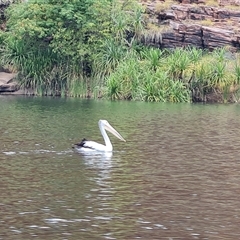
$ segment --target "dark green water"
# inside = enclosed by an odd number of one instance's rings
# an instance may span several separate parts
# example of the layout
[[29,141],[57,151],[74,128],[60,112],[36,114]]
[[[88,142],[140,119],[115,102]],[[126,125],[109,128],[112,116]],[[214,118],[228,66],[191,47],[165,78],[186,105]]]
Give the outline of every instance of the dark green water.
[[[50,240],[67,239],[71,240],[88,239],[231,239],[240,239],[240,203],[239,199],[240,185],[240,105],[202,105],[180,104],[155,104],[135,102],[116,102],[53,98],[40,98],[9,96],[0,96],[0,239],[43,239]],[[97,124],[99,119],[107,119],[121,134],[128,141],[124,143],[110,135],[114,148],[114,153],[106,155],[82,155],[72,150],[72,144],[85,137],[92,140],[103,142]]]

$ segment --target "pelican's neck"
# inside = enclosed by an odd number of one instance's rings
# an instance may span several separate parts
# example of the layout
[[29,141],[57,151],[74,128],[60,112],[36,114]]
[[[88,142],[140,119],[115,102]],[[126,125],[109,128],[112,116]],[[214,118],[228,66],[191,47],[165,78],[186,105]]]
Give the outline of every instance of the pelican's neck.
[[112,147],[113,148],[110,140],[103,125],[103,123],[102,125],[100,121],[99,124],[99,128],[104,140],[107,152],[108,151],[112,151]]

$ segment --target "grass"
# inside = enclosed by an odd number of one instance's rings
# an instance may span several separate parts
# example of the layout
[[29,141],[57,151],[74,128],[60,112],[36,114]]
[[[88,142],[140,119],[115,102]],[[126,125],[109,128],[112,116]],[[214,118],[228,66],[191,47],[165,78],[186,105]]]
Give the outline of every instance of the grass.
[[[53,96],[59,95],[64,96],[68,94],[76,96],[76,89],[80,90],[80,84],[82,87],[83,84],[76,81],[76,77],[81,81],[81,68],[78,67],[79,65],[68,59],[63,59],[48,48],[40,45],[38,48],[30,47],[34,44],[28,44],[21,41],[13,41],[11,44],[11,42],[4,48],[1,49],[1,65],[6,68],[14,72],[18,72],[18,80],[22,88],[33,88],[36,95],[55,95]],[[71,80],[71,84],[69,83]]]
[[205,5],[209,6],[218,7],[219,5],[219,4],[218,0],[205,0]]
[[199,21],[199,25],[200,24],[204,26],[214,26],[215,23],[210,19],[206,19]]
[[239,10],[240,6],[238,5],[227,5],[223,7],[230,10],[240,11]]
[[113,99],[117,99],[140,100],[144,101],[157,102],[168,102],[166,101],[175,102],[190,102],[190,97],[189,92],[185,85],[182,81],[174,80],[167,72],[163,70],[166,63],[162,61],[164,58],[166,53],[157,49],[149,48],[151,49],[143,49],[139,54],[139,56],[135,55],[131,55],[126,58],[125,62],[119,64],[115,71],[107,78],[106,91],[106,97]]
[[178,4],[178,1],[170,0],[167,0],[163,1],[157,1],[154,7],[156,13],[159,13],[164,11],[170,9],[172,5],[177,4]]
[[209,94],[218,94],[222,96],[222,102],[228,102],[233,97],[239,100],[237,92],[239,88],[240,74],[240,68],[239,61],[226,57],[226,49],[217,49],[210,53],[197,48],[181,49],[177,49],[174,51],[161,51],[157,49],[146,48],[139,52],[139,56],[127,56],[124,63],[120,63],[113,73],[106,79],[105,97],[116,100],[124,99],[133,100],[164,102],[179,102],[204,101]]

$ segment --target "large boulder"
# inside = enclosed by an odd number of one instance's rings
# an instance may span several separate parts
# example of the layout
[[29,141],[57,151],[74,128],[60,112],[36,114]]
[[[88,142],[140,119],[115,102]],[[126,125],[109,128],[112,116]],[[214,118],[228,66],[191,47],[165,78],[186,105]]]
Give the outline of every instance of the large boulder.
[[19,90],[19,86],[17,82],[14,80],[16,76],[16,73],[12,73],[0,72],[0,93],[9,92],[14,92]]

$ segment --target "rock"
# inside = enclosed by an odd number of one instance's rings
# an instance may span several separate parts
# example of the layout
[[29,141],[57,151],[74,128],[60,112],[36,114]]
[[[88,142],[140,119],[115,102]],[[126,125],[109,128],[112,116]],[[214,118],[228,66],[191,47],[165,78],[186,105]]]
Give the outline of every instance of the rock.
[[12,81],[16,76],[16,74],[14,73],[0,72],[0,82],[8,83]]
[[204,46],[209,48],[212,49],[218,47],[223,47],[229,45],[231,47],[234,36],[234,32],[217,28],[211,27],[204,27],[204,26],[202,27],[203,31],[203,42]]
[[176,33],[172,32],[166,32],[162,34],[162,38],[165,39],[171,40],[179,42],[179,41],[182,42],[183,40],[183,36],[184,38],[183,34],[181,34],[174,32]]
[[198,47],[202,47],[202,38],[200,36],[194,35],[189,36],[185,37],[184,41],[185,45],[188,45],[192,46],[193,45]]
[[171,20],[170,25],[174,31],[178,32],[179,33],[185,33],[186,32],[186,28],[187,28],[185,24],[173,21],[172,22]]
[[17,74],[13,73],[0,72],[0,93],[7,92],[14,92],[18,90],[19,90],[19,86],[17,82],[13,80],[15,79],[13,78],[15,78]]
[[189,35],[193,35],[202,36],[202,26],[197,24],[193,24],[189,25],[186,25],[186,34]]
[[217,0],[219,1],[219,5],[224,6],[231,4],[230,5],[240,6],[240,0]]
[[161,21],[170,19],[173,20],[175,19],[175,13],[171,10],[167,10],[163,12],[160,12],[157,17],[159,21],[160,20]]
[[178,20],[185,20],[189,18],[189,8],[187,4],[187,6],[183,5],[174,5],[170,8],[174,11],[175,15],[175,19]]
[[[166,23],[170,26],[166,33],[161,30],[155,35],[161,35],[161,41],[156,44],[156,41],[148,41],[148,45],[164,48],[171,48],[189,46],[194,46],[212,49],[218,47],[228,46],[231,51],[237,51],[240,47],[240,37],[239,33],[240,25],[240,10],[232,10],[228,8],[218,7],[211,7],[203,5],[198,5],[203,1],[197,0],[178,0],[183,4],[175,4],[170,7],[172,9],[159,12],[154,12],[154,3],[150,4],[151,8],[150,7],[151,16],[155,15],[158,20],[157,24],[162,30],[161,26]],[[237,5],[236,1],[240,4],[240,0],[231,0],[231,3]],[[223,0],[218,2],[224,6]]]

